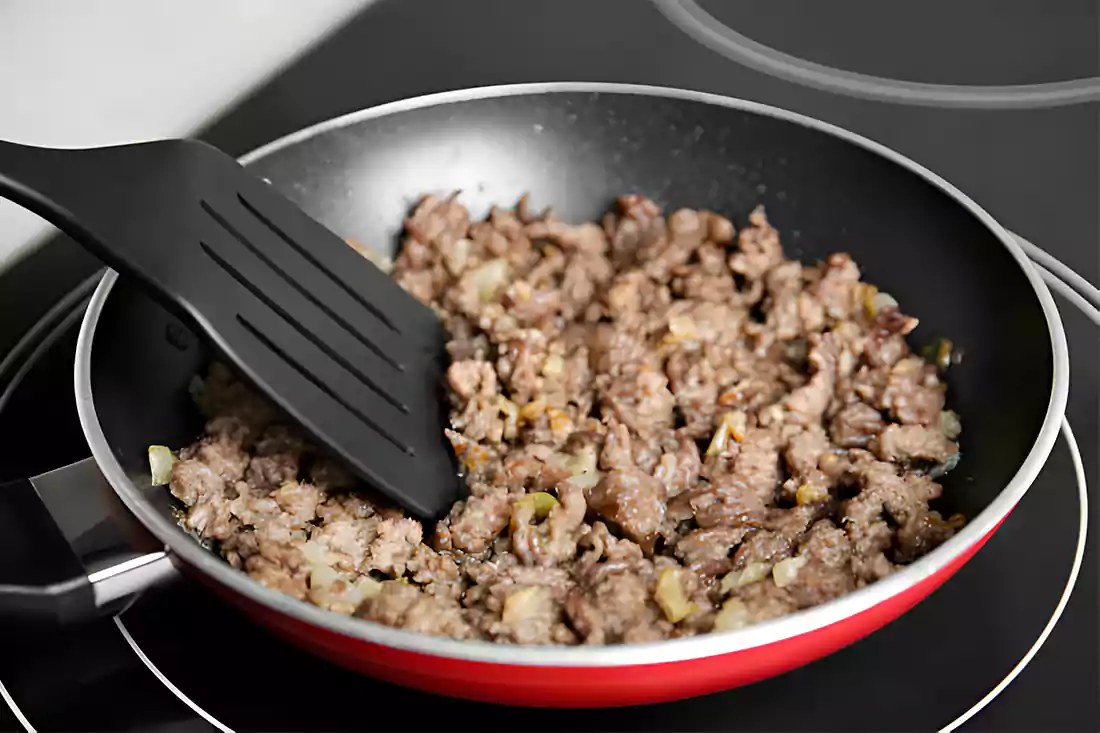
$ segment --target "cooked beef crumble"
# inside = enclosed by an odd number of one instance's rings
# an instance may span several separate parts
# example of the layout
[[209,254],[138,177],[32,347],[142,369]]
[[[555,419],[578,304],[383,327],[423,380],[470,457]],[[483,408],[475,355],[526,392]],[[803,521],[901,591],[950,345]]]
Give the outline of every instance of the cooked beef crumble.
[[215,364],[204,381],[198,404],[209,420],[204,438],[182,452],[171,473],[170,490],[186,506],[180,520],[194,535],[216,543],[227,562],[270,588],[342,614],[429,634],[521,644],[600,644],[642,642],[740,627],[825,602],[883,577],[942,543],[962,523],[928,508],[941,491],[927,469],[957,462],[958,417],[944,409],[945,389],[938,367],[911,353],[904,338],[916,324],[891,297],[862,282],[857,265],[844,253],[808,267],[784,258],[778,234],[758,208],[740,231],[718,213],[682,209],[665,218],[657,205],[641,196],[624,196],[602,222],[571,225],[547,216],[498,209],[476,224],[456,198],[424,197],[405,224],[405,242],[391,273],[404,288],[435,309],[450,331],[451,440],[471,491],[432,529],[369,494],[282,424],[267,403]]

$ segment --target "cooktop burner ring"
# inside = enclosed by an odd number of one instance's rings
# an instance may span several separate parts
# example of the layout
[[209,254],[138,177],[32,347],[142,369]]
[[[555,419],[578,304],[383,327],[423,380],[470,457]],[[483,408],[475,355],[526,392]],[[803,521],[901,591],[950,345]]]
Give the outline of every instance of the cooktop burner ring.
[[197,715],[223,733],[234,733],[232,729],[222,723],[196,703],[165,676],[151,659],[144,652],[130,633],[122,619],[125,611],[114,616],[113,620],[118,630],[127,644],[147,669],[174,695]]
[[880,101],[936,107],[987,109],[1021,109],[1083,104],[1100,100],[1100,77],[1089,77],[1062,81],[1014,85],[980,85],[927,83],[880,77],[838,68],[800,58],[764,44],[736,31],[703,9],[696,0],[651,0],[663,16],[698,43],[738,63],[763,73],[820,90]]
[[939,733],[951,733],[979,713],[1007,688],[1027,666],[1042,647],[1057,624],[1074,591],[1087,545],[1087,532],[1089,517],[1087,483],[1079,447],[1068,420],[1063,417],[1062,424],[1062,432],[1072,459],[1079,496],[1079,522],[1077,542],[1074,556],[1063,592],[1050,618],[1041,631],[1033,644],[1007,675],[973,706],[957,718],[941,729]]
[[7,705],[21,726],[29,733],[33,733],[35,730],[14,700],[5,686],[0,680],[0,697]]

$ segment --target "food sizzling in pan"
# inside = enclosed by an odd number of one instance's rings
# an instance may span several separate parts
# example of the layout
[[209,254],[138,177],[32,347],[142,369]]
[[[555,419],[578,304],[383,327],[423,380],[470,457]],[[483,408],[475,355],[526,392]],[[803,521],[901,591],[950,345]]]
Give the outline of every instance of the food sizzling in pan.
[[719,214],[682,209],[665,218],[653,201],[626,195],[602,222],[572,226],[518,207],[473,224],[458,200],[426,196],[405,224],[406,237],[392,274],[404,288],[435,308],[450,330],[451,440],[471,491],[432,529],[354,487],[354,480],[278,422],[271,406],[215,364],[197,397],[208,420],[205,437],[186,449],[163,477],[184,506],[179,521],[199,539],[214,542],[228,562],[270,588],[333,611],[427,634],[525,644],[601,644],[643,642],[742,627],[827,601],[881,578],[944,542],[962,523],[928,508],[942,490],[933,477],[957,463],[960,422],[944,405],[950,344],[940,343],[927,360],[910,352],[904,337],[917,325],[890,296],[861,281],[858,266],[844,253],[810,266],[784,258],[778,233],[758,209],[740,231]]

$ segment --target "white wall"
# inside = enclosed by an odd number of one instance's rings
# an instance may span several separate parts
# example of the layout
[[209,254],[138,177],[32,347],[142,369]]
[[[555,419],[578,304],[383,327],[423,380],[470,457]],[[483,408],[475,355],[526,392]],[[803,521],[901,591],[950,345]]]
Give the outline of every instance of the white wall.
[[[372,0],[0,0],[0,138],[18,142],[61,147],[80,147],[190,134],[349,18]],[[0,271],[51,232],[43,220],[0,198]]]

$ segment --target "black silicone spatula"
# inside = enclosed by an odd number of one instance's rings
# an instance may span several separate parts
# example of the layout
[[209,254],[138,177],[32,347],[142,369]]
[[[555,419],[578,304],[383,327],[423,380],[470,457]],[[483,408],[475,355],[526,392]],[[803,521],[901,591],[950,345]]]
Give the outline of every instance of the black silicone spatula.
[[0,193],[47,219],[122,274],[139,280],[165,305],[192,321],[246,377],[372,486],[424,519],[439,515],[457,499],[461,485],[444,433],[446,412],[440,392],[444,370],[444,332],[435,315],[339,238],[228,156],[202,142],[177,140],[82,150],[34,148],[0,141]]

